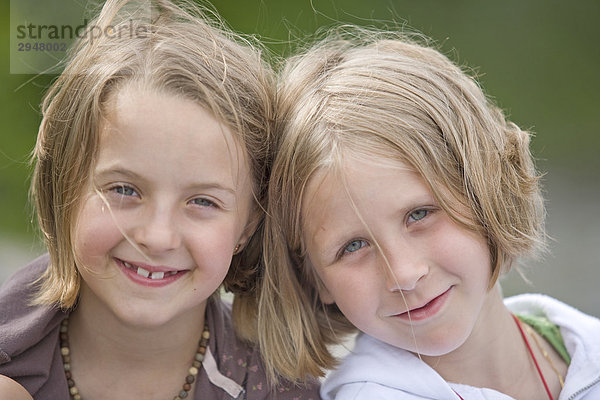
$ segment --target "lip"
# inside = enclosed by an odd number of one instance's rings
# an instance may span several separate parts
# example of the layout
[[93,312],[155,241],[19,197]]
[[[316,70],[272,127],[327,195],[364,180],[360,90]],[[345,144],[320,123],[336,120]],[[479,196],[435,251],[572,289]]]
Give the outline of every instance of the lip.
[[451,293],[452,287],[451,287],[444,292],[431,300],[423,306],[414,308],[406,312],[398,314],[392,315],[392,317],[397,318],[404,320],[408,322],[413,322],[422,321],[430,318],[438,314],[446,303],[447,300]]
[[[137,284],[148,287],[156,287],[154,288],[163,287],[172,284],[188,272],[188,270],[178,270],[178,269],[166,266],[152,266],[145,264],[137,263],[126,261],[116,258],[114,258],[117,265],[124,275],[128,277],[132,281]],[[146,270],[150,275],[147,277],[138,274],[136,270],[127,266],[126,264]],[[161,273],[165,275],[160,279],[154,279],[150,278],[151,274]]]

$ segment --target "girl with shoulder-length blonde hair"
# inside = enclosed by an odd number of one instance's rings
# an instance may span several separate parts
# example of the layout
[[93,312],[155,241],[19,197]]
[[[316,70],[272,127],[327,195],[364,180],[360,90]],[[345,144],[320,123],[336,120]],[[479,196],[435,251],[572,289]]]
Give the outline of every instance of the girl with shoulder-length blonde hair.
[[[260,353],[252,340],[256,336],[255,307],[256,302],[255,281],[259,270],[267,178],[271,160],[271,138],[275,81],[261,47],[254,39],[233,34],[212,14],[191,2],[109,0],[81,37],[63,71],[44,98],[42,120],[35,150],[32,196],[49,254],[21,270],[0,289],[0,376],[0,399],[13,393],[15,380],[36,399],[261,399],[318,399],[318,388],[313,382],[301,388],[285,382],[275,387],[268,384]],[[235,293],[233,308],[219,298],[221,286]]]
[[532,256],[544,249],[544,207],[537,173],[529,149],[530,134],[509,121],[485,95],[477,82],[440,52],[414,36],[344,27],[287,61],[279,77],[276,119],[276,155],[270,179],[265,241],[265,265],[259,305],[259,330],[269,371],[297,380],[309,375],[322,376],[337,364],[328,345],[343,343],[345,333],[358,328],[356,346],[322,385],[321,396],[325,399],[424,399],[593,398],[600,396],[599,321],[546,296],[529,294],[503,299],[498,278],[524,256]]

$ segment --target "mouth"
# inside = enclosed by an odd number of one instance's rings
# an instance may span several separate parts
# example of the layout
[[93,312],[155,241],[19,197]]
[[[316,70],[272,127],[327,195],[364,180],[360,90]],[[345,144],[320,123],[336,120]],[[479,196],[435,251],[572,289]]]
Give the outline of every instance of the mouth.
[[176,270],[164,271],[151,271],[140,266],[136,266],[125,261],[121,260],[124,266],[129,269],[136,272],[139,275],[145,278],[153,279],[155,280],[159,279],[163,279],[166,277],[175,275],[181,271]]
[[392,316],[412,322],[424,320],[428,318],[432,317],[438,313],[442,308],[450,294],[452,287],[451,287],[441,294],[437,296],[424,305],[422,306],[413,308],[406,312],[394,315]]
[[179,269],[163,266],[153,266],[129,262],[116,258],[114,259],[128,277],[134,281],[149,286],[161,285],[170,283],[177,279],[188,271],[187,269]]

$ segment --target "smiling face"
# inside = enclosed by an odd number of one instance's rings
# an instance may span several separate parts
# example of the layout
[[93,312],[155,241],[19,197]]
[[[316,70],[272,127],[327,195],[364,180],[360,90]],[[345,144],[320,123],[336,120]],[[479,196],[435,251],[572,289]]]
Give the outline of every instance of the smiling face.
[[462,345],[474,329],[487,296],[491,269],[489,251],[484,238],[457,225],[437,204],[431,192],[420,176],[400,162],[350,157],[342,163],[343,177],[321,170],[309,182],[303,200],[304,239],[309,267],[314,269],[324,286],[320,291],[321,300],[327,303],[336,303],[344,315],[360,330],[394,346],[427,355],[447,354]]
[[207,299],[221,284],[227,273],[236,245],[245,243],[252,230],[248,225],[252,209],[252,184],[244,154],[230,132],[199,105],[186,99],[131,87],[126,87],[115,94],[101,133],[97,158],[86,193],[83,198],[74,229],[74,246],[80,272],[83,279],[79,305],[94,306],[95,312],[106,312],[133,325],[144,326],[158,326],[192,311],[203,312]]

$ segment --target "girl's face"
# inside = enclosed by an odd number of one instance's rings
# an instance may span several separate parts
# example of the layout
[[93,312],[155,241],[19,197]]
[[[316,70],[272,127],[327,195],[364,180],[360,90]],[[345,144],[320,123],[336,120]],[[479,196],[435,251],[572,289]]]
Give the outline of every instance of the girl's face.
[[436,202],[431,192],[419,175],[400,162],[348,157],[342,167],[343,179],[324,170],[311,179],[303,199],[304,240],[308,256],[307,261],[322,281],[321,300],[327,303],[336,303],[350,322],[365,333],[397,347],[431,356],[449,353],[464,343],[475,326],[488,293],[491,265],[489,251],[484,238],[455,224]]
[[190,312],[203,312],[207,299],[221,284],[227,273],[236,244],[245,243],[252,230],[248,224],[252,211],[252,183],[244,153],[227,128],[214,119],[206,110],[192,101],[169,95],[129,87],[115,94],[100,136],[98,156],[74,226],[74,246],[83,280],[79,304],[95,304],[96,310],[105,311],[134,326],[160,326],[177,317],[184,317]]

